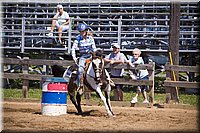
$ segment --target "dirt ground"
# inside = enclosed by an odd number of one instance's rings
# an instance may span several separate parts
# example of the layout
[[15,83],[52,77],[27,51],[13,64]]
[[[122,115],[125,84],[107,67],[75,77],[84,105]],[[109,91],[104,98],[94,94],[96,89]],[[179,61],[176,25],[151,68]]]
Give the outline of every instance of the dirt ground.
[[68,103],[67,110],[67,114],[58,116],[46,116],[41,114],[41,105],[40,101],[32,102],[34,101],[28,101],[24,102],[20,101],[11,101],[3,100],[3,125],[4,129],[3,132],[53,132],[199,132],[198,108],[189,106],[176,107],[176,104],[172,107],[168,106],[164,106],[164,108],[159,108],[155,106],[141,106],[129,107],[128,105],[124,106],[122,102],[112,102],[113,107],[113,111],[117,117],[111,118],[107,117],[105,109],[103,105],[99,106],[94,104],[92,106],[82,105],[84,115],[77,115],[75,108],[69,101]]

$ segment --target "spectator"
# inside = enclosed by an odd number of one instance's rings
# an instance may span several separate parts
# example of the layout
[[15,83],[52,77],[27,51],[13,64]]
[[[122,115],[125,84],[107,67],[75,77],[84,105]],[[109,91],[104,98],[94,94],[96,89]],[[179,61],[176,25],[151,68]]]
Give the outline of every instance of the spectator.
[[55,16],[54,16],[52,21],[51,30],[49,34],[47,35],[52,37],[53,36],[53,32],[55,28],[55,26],[58,30],[59,43],[62,44],[63,44],[62,41],[62,32],[63,32],[69,29],[69,16],[67,12],[65,11],[64,10],[62,5],[57,5],[57,12]]
[[[118,64],[123,63],[126,61],[126,58],[124,54],[122,53],[120,53],[120,47],[117,43],[113,43],[112,45],[113,51],[114,52],[112,52],[104,58],[105,62],[107,62],[114,65],[114,64]],[[115,100],[122,101],[123,99],[123,94],[122,89],[123,85],[117,84],[116,83],[114,91],[115,99]],[[111,78],[122,78],[122,75],[124,71],[124,69],[113,69],[115,68],[111,69]]]
[[[74,42],[71,51],[72,49],[72,56],[74,61],[77,62],[79,66],[78,71],[78,78],[77,80],[78,90],[83,87],[82,75],[84,71],[85,65],[86,60],[91,57],[90,51],[94,52],[96,50],[96,46],[92,35],[88,30],[88,26],[82,23],[80,23],[77,28],[80,33],[76,38],[76,40]],[[77,55],[76,51],[79,51],[80,57],[78,63],[77,61]]]
[[[129,64],[132,66],[139,64],[144,64],[143,58],[141,56],[140,58],[141,52],[138,48],[135,48],[133,51],[133,56],[131,59],[130,57]],[[139,86],[137,87],[137,91],[135,97],[134,96],[131,102],[132,103],[136,103],[138,102],[137,98],[141,92],[142,94],[144,99],[143,103],[149,103],[148,99],[147,101],[147,96],[146,92],[148,89],[148,87],[144,85]],[[137,73],[137,79],[139,80],[143,80],[148,79],[148,71],[146,70],[139,70]]]

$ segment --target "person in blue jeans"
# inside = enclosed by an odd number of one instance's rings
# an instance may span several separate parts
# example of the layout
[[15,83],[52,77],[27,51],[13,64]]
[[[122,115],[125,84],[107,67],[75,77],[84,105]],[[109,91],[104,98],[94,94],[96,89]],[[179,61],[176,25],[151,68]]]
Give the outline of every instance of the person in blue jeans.
[[[88,30],[89,27],[86,24],[80,23],[77,28],[80,34],[77,36],[74,42],[71,50],[72,52],[72,57],[75,62],[78,63],[79,68],[78,69],[78,76],[77,83],[78,89],[82,88],[83,86],[82,76],[84,71],[85,65],[86,60],[90,58],[91,56],[90,52],[92,52],[96,51],[96,47],[95,42],[92,35]],[[80,54],[79,59],[77,57],[76,51],[79,51]]]
[[[144,64],[144,61],[142,57],[140,57],[141,53],[141,51],[137,48],[136,47],[133,51],[133,57],[129,59],[129,65],[133,66],[139,64]],[[137,103],[138,101],[137,97],[141,94],[139,93],[142,93],[144,99],[143,103],[149,103],[148,99],[147,101],[147,96],[146,92],[148,89],[149,88],[145,85],[142,85],[137,87],[137,91],[135,97],[132,98],[131,103]],[[140,70],[136,73],[138,74],[136,75],[138,80],[144,80],[148,79],[148,71],[146,70]]]

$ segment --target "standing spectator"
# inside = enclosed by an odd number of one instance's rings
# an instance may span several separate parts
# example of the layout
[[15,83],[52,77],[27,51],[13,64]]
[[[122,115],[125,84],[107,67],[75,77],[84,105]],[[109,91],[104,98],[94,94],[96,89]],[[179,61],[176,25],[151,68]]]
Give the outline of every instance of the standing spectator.
[[[112,52],[104,58],[105,62],[107,62],[114,65],[114,64],[118,64],[123,63],[126,61],[126,58],[124,54],[122,53],[120,53],[120,47],[117,43],[113,43],[112,45],[113,51],[114,52]],[[122,89],[123,85],[117,84],[116,83],[114,91],[115,99],[115,100],[122,101],[123,99],[123,94]],[[124,69],[116,69],[112,68],[111,71],[111,78],[122,78],[122,75],[124,71]]]
[[[144,64],[143,58],[141,56],[140,58],[141,52],[138,48],[135,48],[133,51],[133,56],[131,59],[130,57],[129,64],[132,66],[139,64]],[[144,100],[143,103],[149,103],[148,99],[147,101],[147,96],[146,92],[148,89],[148,87],[144,85],[139,86],[137,87],[137,91],[135,97],[133,97],[131,103],[136,103],[138,102],[137,98],[141,92],[143,95]],[[144,80],[148,79],[148,71],[146,70],[139,70],[137,73],[137,79],[140,80]]]
[[[71,51],[72,49],[72,56],[74,61],[78,63],[79,66],[78,71],[78,78],[77,80],[78,90],[82,88],[83,86],[82,75],[84,71],[86,60],[90,58],[91,56],[90,52],[92,51],[93,53],[96,49],[96,47],[95,42],[92,35],[88,30],[88,26],[82,23],[80,23],[77,28],[77,29],[80,33],[76,38],[76,40],[74,42]],[[78,62],[77,61],[77,55],[76,51],[79,51],[80,55]]]
[[55,28],[55,26],[58,30],[59,43],[62,44],[63,44],[62,41],[62,32],[63,32],[69,29],[69,16],[67,12],[65,11],[64,10],[62,5],[57,5],[57,12],[55,16],[54,16],[52,21],[51,30],[49,34],[47,35],[52,37],[53,36],[53,32]]

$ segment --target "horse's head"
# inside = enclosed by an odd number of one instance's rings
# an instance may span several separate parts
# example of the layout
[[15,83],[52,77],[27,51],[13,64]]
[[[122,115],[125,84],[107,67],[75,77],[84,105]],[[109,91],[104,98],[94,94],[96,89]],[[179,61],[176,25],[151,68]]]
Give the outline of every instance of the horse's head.
[[103,55],[102,57],[103,50],[101,49],[97,49],[96,51],[92,53],[92,64],[95,75],[95,80],[97,84],[101,83],[101,77],[103,70],[102,72],[104,65]]

